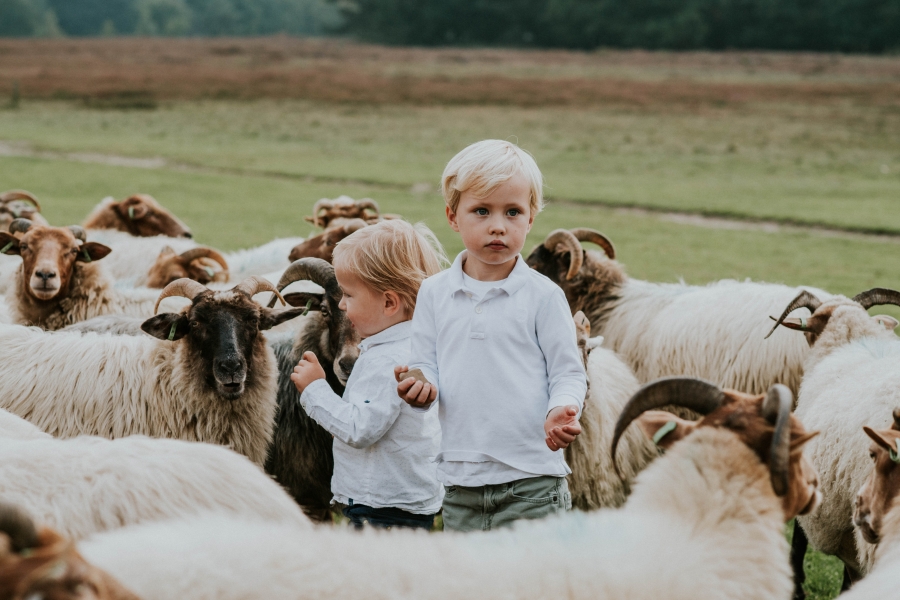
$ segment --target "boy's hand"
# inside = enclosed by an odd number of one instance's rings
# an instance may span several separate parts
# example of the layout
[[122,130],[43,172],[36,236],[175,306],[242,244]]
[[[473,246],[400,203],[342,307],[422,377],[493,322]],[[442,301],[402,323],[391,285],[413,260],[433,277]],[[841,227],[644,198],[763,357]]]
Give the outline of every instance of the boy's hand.
[[412,377],[406,377],[401,380],[401,375],[409,370],[408,366],[403,365],[401,366],[395,366],[394,371],[395,378],[398,382],[397,393],[403,400],[412,406],[423,408],[428,406],[436,400],[438,389],[433,383],[419,381]]
[[308,351],[303,354],[301,359],[295,367],[290,377],[300,394],[313,382],[319,379],[325,379],[326,375],[315,354],[310,351]]
[[574,405],[553,408],[548,414],[544,426],[546,437],[545,442],[550,449],[554,451],[565,448],[574,441],[575,437],[581,433],[582,429],[576,418],[578,411],[578,407]]

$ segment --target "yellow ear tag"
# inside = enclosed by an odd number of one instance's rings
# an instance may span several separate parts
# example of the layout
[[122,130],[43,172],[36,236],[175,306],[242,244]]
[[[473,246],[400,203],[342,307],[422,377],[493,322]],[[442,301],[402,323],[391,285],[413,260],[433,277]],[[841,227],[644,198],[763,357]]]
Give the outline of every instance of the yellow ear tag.
[[307,303],[305,307],[305,309],[303,313],[301,313],[301,316],[305,316],[308,314],[313,303],[313,299],[310,298]]
[[82,248],[82,253],[85,259],[85,262],[89,262],[88,263],[92,262],[92,260],[86,248]]
[[131,206],[128,209],[129,220],[134,220],[134,208],[135,207]]
[[176,321],[172,323],[168,337],[168,341],[173,341],[175,335],[178,322]]
[[[892,449],[889,452],[889,456],[893,463],[900,463],[900,453]],[[894,441],[900,451],[900,439]]]
[[12,241],[9,241],[1,250],[0,248],[0,253],[4,254],[11,248],[16,244]]
[[676,421],[669,421],[656,432],[653,437],[652,440],[657,446],[661,440],[669,433],[676,429],[677,425]]
[[204,269],[206,273],[210,278],[214,278],[214,272],[212,268],[207,266],[203,268]]

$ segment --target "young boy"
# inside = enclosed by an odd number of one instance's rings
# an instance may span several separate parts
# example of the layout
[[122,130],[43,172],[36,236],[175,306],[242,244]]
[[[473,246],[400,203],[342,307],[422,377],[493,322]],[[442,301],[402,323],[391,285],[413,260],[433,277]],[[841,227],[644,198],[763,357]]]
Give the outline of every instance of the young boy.
[[434,459],[439,444],[440,432],[437,416],[412,409],[397,397],[392,366],[409,360],[411,322],[420,282],[440,270],[441,261],[433,235],[426,228],[391,219],[362,229],[345,238],[334,249],[335,275],[344,294],[339,305],[363,339],[359,354],[342,398],[336,395],[325,381],[325,373],[313,352],[306,352],[290,377],[301,394],[301,404],[309,415],[334,436],[333,502],[347,506],[342,511],[358,529],[366,522],[374,526],[387,527],[395,526],[429,529],[441,504],[442,490],[436,478]]
[[538,518],[570,509],[571,501],[565,477],[570,471],[561,452],[582,431],[578,422],[586,390],[586,377],[577,346],[572,316],[562,290],[548,279],[527,266],[519,254],[536,215],[542,208],[542,176],[531,156],[512,143],[488,139],[465,148],[450,161],[443,174],[442,185],[448,223],[461,235],[465,248],[448,270],[426,280],[420,288],[412,329],[411,369],[420,369],[428,383],[401,375],[408,367],[396,366],[397,392],[409,405],[427,410],[438,397],[442,442],[437,476],[444,485],[443,519],[446,530],[490,530],[523,518]]

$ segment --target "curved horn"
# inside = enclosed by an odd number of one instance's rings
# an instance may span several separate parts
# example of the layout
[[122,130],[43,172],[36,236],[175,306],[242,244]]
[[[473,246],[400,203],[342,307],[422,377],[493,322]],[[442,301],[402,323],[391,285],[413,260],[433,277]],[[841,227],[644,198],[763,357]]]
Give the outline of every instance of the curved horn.
[[553,252],[560,243],[570,254],[570,261],[568,270],[566,276],[566,280],[571,280],[580,270],[583,263],[583,252],[579,242],[572,232],[564,229],[557,229],[548,234],[543,244],[544,248]]
[[776,384],[770,387],[762,406],[762,416],[770,423],[774,425],[774,432],[770,448],[769,463],[772,486],[777,496],[783,496],[787,493],[790,453],[790,416],[793,399],[791,391],[785,386],[781,384]]
[[[323,259],[307,257],[294,261],[283,273],[277,285],[277,290],[280,292],[293,282],[306,280],[311,281],[325,289],[327,295],[336,302],[341,298],[342,292],[337,282],[332,265]],[[269,308],[273,308],[275,299],[274,296],[269,304]]]
[[578,228],[570,230],[579,242],[587,241],[595,244],[601,247],[609,259],[615,259],[616,255],[615,249],[613,243],[603,234],[595,230],[587,228]]
[[852,300],[859,303],[863,308],[868,309],[872,306],[890,304],[900,306],[900,292],[886,288],[874,288],[856,295]]
[[770,332],[766,335],[764,339],[768,339],[772,334],[790,313],[798,308],[805,307],[813,314],[822,303],[817,297],[808,291],[804,290],[795,297],[776,321]]
[[186,278],[182,278],[168,284],[162,291],[154,307],[154,315],[157,314],[159,306],[163,299],[173,296],[177,296],[184,297],[192,301],[200,294],[209,290],[206,286],[193,280]]
[[215,249],[207,247],[197,247],[187,250],[179,255],[180,259],[187,263],[199,258],[210,258],[216,262],[226,271],[230,269],[224,256]]
[[87,242],[85,230],[81,227],[76,225],[66,227],[71,231],[75,238],[83,242]]
[[254,275],[245,279],[237,285],[232,288],[233,291],[238,291],[244,293],[250,298],[259,293],[267,291],[273,292],[274,294],[271,300],[270,307],[274,306],[274,302],[276,298],[282,302],[282,305],[287,306],[287,304],[281,295],[279,290],[269,281],[262,277]]
[[8,202],[16,200],[24,200],[33,204],[36,208],[38,212],[41,212],[41,207],[36,197],[28,191],[22,190],[10,190],[1,194],[0,195],[0,202]]
[[319,213],[322,209],[327,210],[333,208],[334,204],[330,199],[322,198],[315,203],[312,210],[312,220],[313,224],[319,227],[323,226]]
[[703,415],[708,414],[720,406],[726,396],[718,386],[700,379],[683,377],[666,377],[644,385],[627,402],[620,415],[615,427],[611,450],[614,468],[617,474],[621,477],[616,460],[616,450],[620,438],[630,424],[644,412],[668,405],[674,405],[687,408]]
[[367,209],[370,209],[374,211],[376,215],[380,215],[380,210],[378,204],[373,200],[369,198],[365,198],[356,202],[357,207],[361,212]]
[[37,532],[34,524],[31,518],[21,509],[16,506],[3,503],[0,507],[0,531],[9,537],[12,551],[18,553],[24,550],[37,547],[39,543]]
[[9,226],[9,232],[14,234],[17,233],[24,233],[28,231],[34,224],[31,220],[24,218],[17,218],[12,221]]

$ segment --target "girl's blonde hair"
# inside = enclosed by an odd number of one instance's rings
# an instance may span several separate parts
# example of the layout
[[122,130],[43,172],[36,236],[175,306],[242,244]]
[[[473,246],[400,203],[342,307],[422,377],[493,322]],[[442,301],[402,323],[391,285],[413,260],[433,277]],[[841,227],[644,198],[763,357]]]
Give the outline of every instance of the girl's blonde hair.
[[443,249],[433,233],[422,223],[414,225],[399,219],[390,219],[358,230],[342,240],[335,247],[333,254],[334,267],[350,271],[371,288],[379,292],[394,291],[399,295],[409,316],[414,312],[419,287],[424,279],[439,272],[448,262]]
[[510,179],[517,173],[523,174],[530,183],[530,209],[533,217],[543,209],[543,188],[542,175],[536,163],[530,154],[513,143],[502,140],[489,139],[472,144],[461,151],[449,161],[442,175],[442,190],[446,205],[455,213],[462,193],[470,191],[480,198],[487,196],[497,187]]

